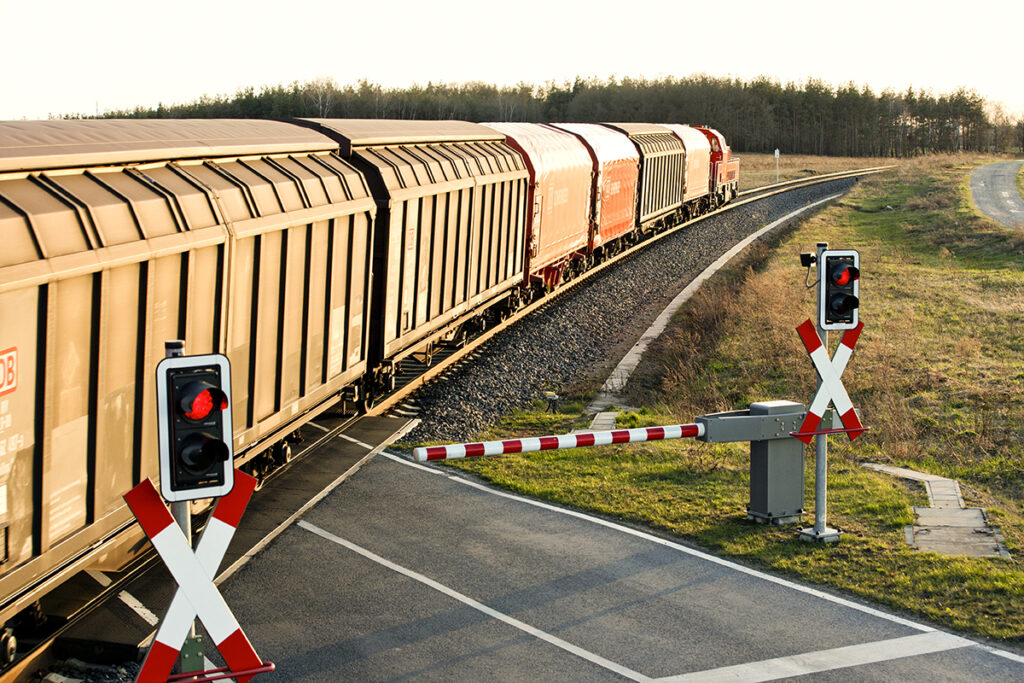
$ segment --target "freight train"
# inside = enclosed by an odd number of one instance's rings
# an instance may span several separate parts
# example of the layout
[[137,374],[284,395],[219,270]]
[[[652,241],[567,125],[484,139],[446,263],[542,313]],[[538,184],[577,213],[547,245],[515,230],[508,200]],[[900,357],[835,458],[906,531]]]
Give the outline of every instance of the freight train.
[[711,128],[637,123],[591,124],[472,123],[456,121],[306,119],[290,121],[228,120],[97,120],[0,123],[0,625],[32,605],[51,588],[81,569],[118,569],[133,555],[141,537],[121,496],[144,477],[158,478],[155,369],[168,339],[185,339],[187,354],[223,352],[231,361],[236,466],[256,468],[302,424],[342,399],[365,405],[389,389],[404,358],[428,356],[438,345],[457,344],[482,320],[507,314],[648,235],[713,209],[737,195],[738,165],[722,135]]

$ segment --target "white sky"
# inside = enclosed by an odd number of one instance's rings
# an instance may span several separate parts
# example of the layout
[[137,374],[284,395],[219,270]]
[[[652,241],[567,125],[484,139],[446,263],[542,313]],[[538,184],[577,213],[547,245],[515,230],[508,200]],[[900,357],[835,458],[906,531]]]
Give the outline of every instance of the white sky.
[[1023,50],[1024,0],[925,1],[893,0],[882,1],[712,0],[697,3],[684,0],[593,0],[583,3],[548,0],[439,0],[435,2],[392,0],[0,0],[0,119],[46,118],[48,114],[80,113],[188,102],[204,95],[233,94],[241,87],[270,85],[330,76],[342,85],[363,79],[389,86],[477,80],[499,84],[561,82],[576,77],[680,77],[698,73],[749,79],[763,74],[784,83],[814,77],[835,85],[852,81],[875,89],[916,87],[944,93],[965,85],[1017,115],[1024,113]]

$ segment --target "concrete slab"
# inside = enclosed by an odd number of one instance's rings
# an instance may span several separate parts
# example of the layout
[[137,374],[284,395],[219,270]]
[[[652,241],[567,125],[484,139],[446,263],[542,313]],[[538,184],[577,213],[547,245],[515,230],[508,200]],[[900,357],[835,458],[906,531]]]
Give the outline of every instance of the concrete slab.
[[930,507],[915,507],[916,525],[905,527],[905,534],[908,544],[919,550],[951,555],[961,555],[979,557],[1010,557],[997,527],[989,527],[984,510],[980,508],[965,508],[958,481],[909,469],[866,462],[862,467],[912,480],[923,482],[929,495]]
[[910,469],[875,463],[865,463],[861,466],[865,468],[890,474],[899,477],[919,481],[930,481],[943,480],[943,477],[926,473],[918,472]]
[[915,526],[913,529],[915,545],[919,550],[951,555],[963,555],[977,557],[1000,556],[1000,547],[991,530],[985,529],[965,529],[961,527],[923,527]]
[[583,431],[607,431],[616,429],[616,420],[618,413],[614,411],[605,411],[597,414],[594,418],[588,430],[580,430]]
[[958,509],[954,510],[938,508],[927,508],[915,507],[914,509],[919,525],[926,526],[960,527],[973,528],[987,528],[987,523],[983,512],[980,508]]

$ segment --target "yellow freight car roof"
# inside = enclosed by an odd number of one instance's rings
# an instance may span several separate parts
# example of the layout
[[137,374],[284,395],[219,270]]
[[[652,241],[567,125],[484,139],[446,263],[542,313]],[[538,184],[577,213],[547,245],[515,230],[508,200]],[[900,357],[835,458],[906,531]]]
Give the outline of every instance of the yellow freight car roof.
[[336,149],[337,145],[327,137],[307,128],[276,121],[245,119],[134,119],[128,120],[101,119],[95,120],[0,121],[0,172],[10,172],[179,159],[318,151]]

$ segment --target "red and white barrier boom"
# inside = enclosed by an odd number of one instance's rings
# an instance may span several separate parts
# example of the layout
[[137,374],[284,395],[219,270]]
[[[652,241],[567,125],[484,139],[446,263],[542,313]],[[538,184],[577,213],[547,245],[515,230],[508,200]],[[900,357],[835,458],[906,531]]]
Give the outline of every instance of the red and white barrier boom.
[[226,661],[228,669],[182,674],[191,681],[209,681],[230,677],[244,683],[256,674],[274,670],[274,665],[259,658],[213,582],[216,573],[256,485],[256,479],[236,469],[232,491],[219,500],[194,553],[188,541],[168,510],[152,482],[147,478],[126,494],[125,499],[179,587],[161,624],[136,681],[142,683],[167,681],[194,620],[198,616]]
[[511,453],[521,453],[591,446],[684,438],[689,437],[700,437],[704,435],[704,424],[683,424],[667,426],[593,432],[585,432],[539,437],[442,446],[422,447],[414,449],[414,456],[419,462]]

